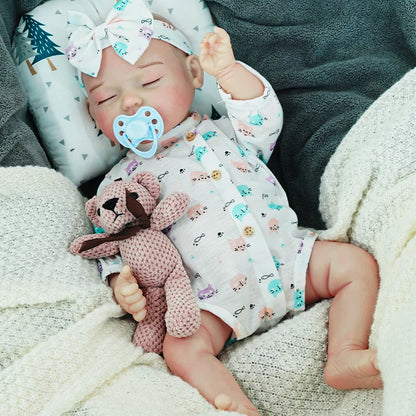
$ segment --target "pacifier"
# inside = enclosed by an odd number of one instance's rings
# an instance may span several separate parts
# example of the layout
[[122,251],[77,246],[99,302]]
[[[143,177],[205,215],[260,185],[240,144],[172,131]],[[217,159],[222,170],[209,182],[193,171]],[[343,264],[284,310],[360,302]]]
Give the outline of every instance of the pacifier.
[[[147,106],[141,107],[133,116],[120,115],[116,117],[113,123],[113,131],[116,138],[120,144],[132,150],[138,155],[144,158],[150,158],[156,153],[158,140],[162,135],[164,130],[164,124],[161,116],[154,108]],[[153,144],[150,149],[146,151],[141,151],[136,148],[145,141],[149,141]]]

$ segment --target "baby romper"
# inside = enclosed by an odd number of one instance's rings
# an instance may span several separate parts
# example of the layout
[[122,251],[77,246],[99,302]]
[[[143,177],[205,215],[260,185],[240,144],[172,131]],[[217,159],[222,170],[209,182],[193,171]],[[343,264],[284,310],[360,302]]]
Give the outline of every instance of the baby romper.
[[[262,96],[248,101],[232,100],[230,96],[220,90],[221,96],[225,102],[229,117],[214,121],[194,113],[182,123],[161,137],[156,155],[149,159],[141,158],[131,151],[107,174],[99,188],[119,178],[126,180],[137,171],[152,171],[158,178],[162,189],[161,198],[176,191],[189,193],[191,201],[187,214],[170,226],[166,233],[180,252],[200,308],[218,316],[233,329],[235,338],[241,339],[257,331],[268,328],[290,312],[295,313],[304,309],[305,276],[311,251],[316,237],[312,231],[299,229],[296,215],[288,205],[286,194],[266,164],[272,152],[281,129],[283,118],[281,106],[270,84],[254,70],[247,67],[263,81],[265,88]],[[101,259],[102,277],[121,270],[120,259]]]

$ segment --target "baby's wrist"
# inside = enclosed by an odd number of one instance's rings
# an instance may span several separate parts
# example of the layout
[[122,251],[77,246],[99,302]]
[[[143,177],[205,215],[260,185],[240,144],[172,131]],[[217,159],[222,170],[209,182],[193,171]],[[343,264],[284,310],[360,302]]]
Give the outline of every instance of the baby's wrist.
[[225,93],[230,95],[233,100],[250,100],[261,96],[264,92],[264,86],[261,80],[240,63],[236,61],[234,63],[229,65],[219,72],[217,79],[219,85]]
[[234,62],[230,64],[217,73],[215,77],[220,85],[227,82],[228,80],[232,78],[233,74],[235,71],[240,65],[238,62],[234,61]]
[[110,287],[114,290],[114,288],[118,279],[119,273],[111,273],[107,278],[108,283]]

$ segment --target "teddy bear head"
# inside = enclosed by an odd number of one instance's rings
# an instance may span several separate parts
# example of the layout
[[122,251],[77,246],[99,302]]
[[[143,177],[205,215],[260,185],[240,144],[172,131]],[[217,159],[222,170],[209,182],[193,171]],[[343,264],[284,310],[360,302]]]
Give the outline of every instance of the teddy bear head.
[[131,178],[129,182],[119,180],[108,185],[97,195],[86,202],[86,212],[91,221],[97,226],[102,228],[106,232],[110,234],[117,233],[129,226],[133,225],[139,221],[147,220],[157,204],[157,199],[160,194],[160,186],[155,176],[149,172],[139,172]]

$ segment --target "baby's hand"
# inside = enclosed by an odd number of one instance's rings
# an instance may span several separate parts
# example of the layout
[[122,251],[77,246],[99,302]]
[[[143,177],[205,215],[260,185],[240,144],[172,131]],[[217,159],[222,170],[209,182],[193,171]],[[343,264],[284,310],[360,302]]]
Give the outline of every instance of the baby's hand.
[[206,33],[200,44],[200,50],[199,57],[202,68],[209,74],[214,76],[218,79],[221,75],[233,66],[236,62],[231,45],[230,38],[227,32],[223,29],[218,27],[214,27],[213,32]]
[[115,299],[124,311],[131,314],[136,321],[139,322],[145,318],[146,314],[146,300],[143,294],[130,270],[129,266],[124,266],[118,276],[113,279],[115,279],[114,284],[111,282],[113,289]]

